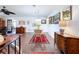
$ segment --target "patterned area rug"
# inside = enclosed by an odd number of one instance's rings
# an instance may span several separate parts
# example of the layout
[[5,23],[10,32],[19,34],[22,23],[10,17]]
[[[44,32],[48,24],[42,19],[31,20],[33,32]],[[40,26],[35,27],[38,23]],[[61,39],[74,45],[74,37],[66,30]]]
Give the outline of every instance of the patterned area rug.
[[33,35],[33,36],[29,43],[39,43],[44,44],[48,44],[49,42],[46,36],[44,35],[46,34],[43,34],[39,37],[38,37],[35,35]]

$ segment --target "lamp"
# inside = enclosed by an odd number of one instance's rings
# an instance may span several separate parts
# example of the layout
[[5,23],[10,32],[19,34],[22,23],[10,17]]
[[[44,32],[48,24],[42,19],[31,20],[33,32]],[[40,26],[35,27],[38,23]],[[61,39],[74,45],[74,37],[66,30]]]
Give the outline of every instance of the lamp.
[[25,21],[22,19],[19,20],[19,25],[22,26],[26,25],[25,24]]
[[4,37],[0,34],[0,44],[4,41]]
[[64,20],[60,20],[59,23],[60,29],[60,33],[63,34],[64,34],[64,32],[66,25],[66,21]]

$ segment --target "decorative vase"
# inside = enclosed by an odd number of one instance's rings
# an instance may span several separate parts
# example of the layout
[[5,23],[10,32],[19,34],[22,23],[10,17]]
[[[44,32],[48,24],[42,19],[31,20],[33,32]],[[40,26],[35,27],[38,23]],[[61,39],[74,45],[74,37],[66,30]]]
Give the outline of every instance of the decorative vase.
[[64,29],[60,29],[60,34],[64,34]]

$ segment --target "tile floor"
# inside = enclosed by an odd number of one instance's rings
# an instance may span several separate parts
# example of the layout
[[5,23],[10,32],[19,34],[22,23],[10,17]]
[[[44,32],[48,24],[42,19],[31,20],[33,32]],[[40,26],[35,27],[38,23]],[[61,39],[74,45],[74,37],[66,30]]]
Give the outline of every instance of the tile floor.
[[22,54],[27,54],[37,52],[50,52],[54,53],[59,54],[59,50],[55,47],[57,46],[54,46],[54,40],[51,36],[50,37],[48,33],[45,33],[46,37],[47,36],[49,43],[50,44],[45,44],[45,48],[43,49],[39,46],[34,48],[34,45],[36,44],[29,44],[30,40],[32,37],[34,33],[27,33],[23,35],[22,38]]
[[[35,44],[29,44],[30,41],[34,33],[30,32],[26,32],[28,33],[23,34],[21,38],[21,46],[22,50],[21,48],[21,54],[36,54],[34,53],[39,54],[37,53],[46,54],[60,54],[60,53],[56,46],[54,46],[54,39],[47,33],[45,33],[46,36],[49,42],[49,44],[45,44],[45,48],[41,49],[43,48],[41,46],[35,47],[34,48]],[[12,54],[14,54],[13,48],[10,48],[11,55]],[[8,52],[4,53],[7,54],[7,53]],[[6,50],[7,50],[7,49],[6,48]]]

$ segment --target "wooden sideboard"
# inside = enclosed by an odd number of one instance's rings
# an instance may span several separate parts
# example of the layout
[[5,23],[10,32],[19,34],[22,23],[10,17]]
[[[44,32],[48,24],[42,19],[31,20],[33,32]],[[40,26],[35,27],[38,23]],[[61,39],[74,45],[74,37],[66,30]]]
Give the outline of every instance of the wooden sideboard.
[[79,37],[76,37],[76,36],[65,33],[66,34],[62,34],[55,32],[54,35],[54,44],[56,44],[58,49],[60,50],[60,52],[67,54],[79,54]]
[[22,34],[25,33],[25,28],[23,27],[17,27],[16,30],[17,35],[18,34]]

